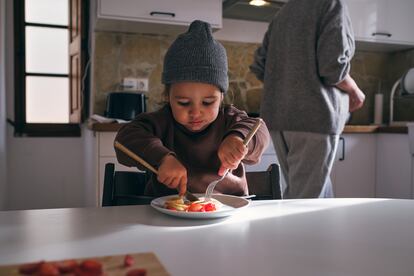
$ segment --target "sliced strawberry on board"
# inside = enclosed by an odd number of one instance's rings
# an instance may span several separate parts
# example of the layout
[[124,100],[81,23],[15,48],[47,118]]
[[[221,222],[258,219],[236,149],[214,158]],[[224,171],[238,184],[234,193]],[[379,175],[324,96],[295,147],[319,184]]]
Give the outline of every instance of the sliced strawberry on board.
[[146,269],[142,269],[142,268],[140,269],[133,269],[127,272],[126,276],[146,276],[147,274],[147,273]]
[[134,261],[133,257],[131,255],[127,254],[126,256],[125,254],[124,261],[124,267],[129,267],[133,265]]
[[82,261],[79,266],[75,268],[75,275],[78,276],[99,276],[103,275],[103,270],[102,265],[99,261],[92,259],[89,259]]
[[60,273],[57,267],[54,263],[47,262],[43,262],[37,271],[36,276],[56,276],[60,275]]
[[45,262],[43,261],[39,261],[39,262],[23,264],[24,265],[19,266],[19,272],[20,274],[29,275],[36,273],[40,267],[41,264]]
[[61,274],[62,273],[70,273],[75,271],[75,270],[78,266],[79,265],[77,261],[72,259],[73,260],[66,260],[58,262],[55,263]]
[[82,261],[80,265],[81,270],[89,272],[102,272],[102,265],[99,261],[92,259],[88,259],[83,261]]

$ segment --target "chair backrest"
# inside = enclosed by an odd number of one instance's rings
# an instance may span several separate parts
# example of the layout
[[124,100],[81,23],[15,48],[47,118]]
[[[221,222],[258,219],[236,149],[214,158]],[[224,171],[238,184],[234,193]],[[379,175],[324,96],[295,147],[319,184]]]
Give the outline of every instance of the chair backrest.
[[119,171],[115,171],[115,167],[113,163],[107,163],[105,166],[104,187],[103,191],[102,206],[136,205],[149,204],[153,197],[144,196],[145,186],[147,182],[148,178],[147,174],[143,172]]
[[280,172],[278,164],[271,164],[266,171],[251,172],[247,172],[246,175],[247,182],[248,184],[249,194],[257,196],[252,198],[252,200],[282,199],[280,180]]
[[[153,198],[153,197],[144,196],[145,186],[149,177],[145,172],[115,171],[115,165],[112,163],[107,163],[105,166],[104,187],[103,191],[102,206],[136,205],[149,204]],[[278,164],[271,164],[266,171],[250,172],[246,172],[246,177],[250,194],[256,195],[252,200],[281,199],[280,173]]]

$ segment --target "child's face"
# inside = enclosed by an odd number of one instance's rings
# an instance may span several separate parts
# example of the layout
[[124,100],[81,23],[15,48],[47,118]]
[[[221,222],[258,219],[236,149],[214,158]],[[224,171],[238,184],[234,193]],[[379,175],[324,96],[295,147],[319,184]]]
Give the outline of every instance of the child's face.
[[219,89],[213,85],[203,83],[187,82],[183,82],[177,83],[171,85],[169,93],[169,101],[172,111],[175,120],[189,130],[195,132],[203,130],[216,119],[219,111],[221,101],[223,96]]

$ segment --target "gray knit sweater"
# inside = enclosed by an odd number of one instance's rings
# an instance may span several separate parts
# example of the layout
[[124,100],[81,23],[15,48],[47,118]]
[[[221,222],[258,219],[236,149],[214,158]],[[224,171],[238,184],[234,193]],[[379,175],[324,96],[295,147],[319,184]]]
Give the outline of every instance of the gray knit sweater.
[[342,81],[349,72],[351,59],[354,53],[355,47],[352,28],[347,8],[342,0],[290,0],[275,17],[269,26],[261,46],[256,50],[254,63],[250,67],[251,71],[264,83],[264,91],[261,106],[261,116],[266,122],[269,130],[314,132],[328,134],[338,134],[342,131],[348,116],[349,102],[348,95],[338,89],[334,85]]

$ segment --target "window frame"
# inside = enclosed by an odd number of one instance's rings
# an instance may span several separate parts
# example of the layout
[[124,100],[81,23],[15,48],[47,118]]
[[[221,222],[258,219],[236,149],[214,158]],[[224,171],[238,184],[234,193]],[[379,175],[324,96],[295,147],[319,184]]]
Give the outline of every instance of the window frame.
[[[64,26],[48,24],[25,23],[25,0],[14,0],[14,47],[15,51],[14,56],[14,65],[15,101],[14,107],[15,111],[14,132],[14,136],[45,137],[81,137],[80,124],[84,121],[87,103],[85,102],[86,96],[89,91],[86,85],[82,85],[83,80],[87,84],[88,75],[85,76],[85,58],[87,54],[86,47],[87,46],[86,31],[87,27],[85,17],[87,10],[86,1],[80,0],[68,0],[69,10],[69,18],[68,27]],[[73,28],[80,28],[80,69],[79,73],[81,77],[75,76],[71,73],[72,69],[69,69],[68,74],[57,74],[27,73],[25,66],[25,45],[26,41],[25,34],[25,26],[35,26],[44,27],[63,28],[68,29],[69,43],[69,49],[71,46],[71,32]],[[44,76],[69,77],[69,94],[70,100],[69,104],[72,106],[73,97],[77,97],[75,100],[84,99],[78,105],[78,110],[74,111],[79,113],[75,120],[72,119],[72,114],[68,114],[70,117],[70,123],[26,123],[26,76]],[[74,92],[80,95],[73,95],[72,87],[80,87],[85,88],[81,91],[79,89]],[[73,26],[73,18],[77,26]],[[69,63],[71,53],[68,54]]]

